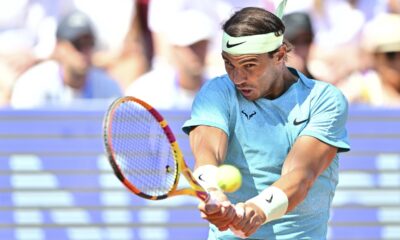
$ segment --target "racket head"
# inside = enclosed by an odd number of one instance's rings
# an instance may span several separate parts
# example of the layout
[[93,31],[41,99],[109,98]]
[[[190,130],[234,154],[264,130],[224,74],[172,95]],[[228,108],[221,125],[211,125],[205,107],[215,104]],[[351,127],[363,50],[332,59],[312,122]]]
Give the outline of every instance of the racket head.
[[[137,195],[146,199],[157,200],[163,199],[175,194],[179,179],[180,173],[182,167],[179,163],[184,162],[183,157],[177,144],[174,136],[166,121],[152,106],[141,100],[130,96],[117,98],[110,106],[105,116],[103,124],[104,136],[104,143],[108,158],[114,172],[118,179],[130,190]],[[192,194],[188,188],[180,194]]]

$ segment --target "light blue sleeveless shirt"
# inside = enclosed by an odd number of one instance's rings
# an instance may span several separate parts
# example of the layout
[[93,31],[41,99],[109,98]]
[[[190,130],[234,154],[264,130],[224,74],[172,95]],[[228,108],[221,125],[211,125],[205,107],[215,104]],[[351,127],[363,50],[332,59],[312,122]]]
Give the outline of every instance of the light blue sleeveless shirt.
[[[349,150],[349,146],[345,126],[347,115],[348,105],[346,99],[336,87],[327,83],[309,79],[295,69],[289,69],[300,78],[281,96],[275,100],[261,99],[254,101],[248,101],[237,90],[227,75],[221,76],[207,82],[196,96],[192,108],[191,119],[185,122],[183,129],[188,134],[191,127],[199,125],[207,125],[222,129],[228,136],[228,152],[224,163],[238,166],[243,176],[243,182],[241,187],[236,193],[227,194],[232,203],[243,202],[253,197],[279,179],[285,158],[298,137],[305,135],[312,136],[330,145],[337,147],[340,152]],[[281,218],[264,225],[248,239],[266,239],[270,240],[291,239],[326,239],[330,207],[338,181],[338,155],[332,163],[315,182],[304,201],[293,210]],[[215,226],[211,225],[209,239],[238,239],[229,231],[220,232]]]

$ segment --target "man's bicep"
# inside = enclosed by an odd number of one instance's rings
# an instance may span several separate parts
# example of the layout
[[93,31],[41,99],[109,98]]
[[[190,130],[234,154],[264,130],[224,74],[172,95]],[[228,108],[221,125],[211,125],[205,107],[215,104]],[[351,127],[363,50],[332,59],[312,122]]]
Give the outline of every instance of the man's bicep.
[[218,165],[222,164],[225,158],[227,149],[228,139],[227,135],[224,131],[219,128],[210,126],[202,125],[192,127],[189,135],[191,148],[196,161],[196,167],[198,166],[207,164]]

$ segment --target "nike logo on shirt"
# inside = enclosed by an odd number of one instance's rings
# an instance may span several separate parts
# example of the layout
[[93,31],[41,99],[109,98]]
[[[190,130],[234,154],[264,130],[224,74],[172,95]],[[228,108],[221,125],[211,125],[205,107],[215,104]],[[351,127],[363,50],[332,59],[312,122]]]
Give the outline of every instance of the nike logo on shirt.
[[297,119],[294,119],[293,124],[295,125],[299,125],[303,123],[308,121],[309,119],[308,118],[306,119],[301,121],[297,121]]

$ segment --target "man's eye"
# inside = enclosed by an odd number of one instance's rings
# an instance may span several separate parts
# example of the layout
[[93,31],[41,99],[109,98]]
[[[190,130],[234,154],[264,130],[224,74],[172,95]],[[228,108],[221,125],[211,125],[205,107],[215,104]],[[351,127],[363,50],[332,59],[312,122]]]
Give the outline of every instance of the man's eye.
[[247,69],[253,68],[255,65],[256,64],[246,64],[245,67]]
[[233,68],[233,65],[229,62],[225,62],[225,65],[231,68]]

